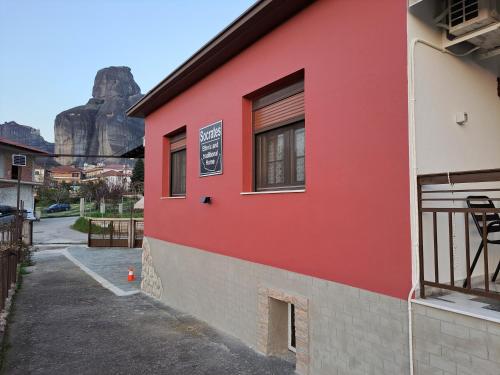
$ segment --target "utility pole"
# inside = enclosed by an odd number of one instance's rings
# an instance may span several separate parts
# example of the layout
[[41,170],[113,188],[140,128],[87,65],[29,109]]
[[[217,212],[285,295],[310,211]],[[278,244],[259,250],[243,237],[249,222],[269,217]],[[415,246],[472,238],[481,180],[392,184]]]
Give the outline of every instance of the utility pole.
[[21,181],[22,173],[22,167],[25,167],[27,164],[27,156],[20,154],[12,154],[12,166],[17,168],[17,194],[16,217],[16,235],[19,247],[22,243],[22,220],[20,206]]
[[20,190],[21,184],[22,166],[17,166],[17,203],[16,207],[17,221],[16,226],[17,224],[17,238],[19,245],[22,243],[22,222],[20,208]]

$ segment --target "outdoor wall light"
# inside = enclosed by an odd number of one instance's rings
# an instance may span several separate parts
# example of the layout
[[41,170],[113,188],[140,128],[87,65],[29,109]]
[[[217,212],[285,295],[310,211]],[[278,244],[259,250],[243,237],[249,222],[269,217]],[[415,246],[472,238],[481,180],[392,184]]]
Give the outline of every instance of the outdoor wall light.
[[205,204],[210,204],[211,202],[211,197],[209,196],[202,196],[200,199],[200,203]]
[[468,120],[468,113],[466,112],[457,112],[455,115],[455,122],[459,125],[464,125]]

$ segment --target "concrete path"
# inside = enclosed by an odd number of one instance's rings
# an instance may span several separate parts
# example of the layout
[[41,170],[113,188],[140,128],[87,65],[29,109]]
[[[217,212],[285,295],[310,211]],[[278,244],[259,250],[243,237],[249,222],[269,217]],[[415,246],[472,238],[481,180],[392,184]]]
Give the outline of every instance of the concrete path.
[[34,222],[33,233],[33,241],[35,245],[40,244],[87,244],[87,234],[76,231],[69,227],[76,221],[77,217],[66,217],[64,218],[50,218],[42,219],[38,222]]
[[[142,263],[142,249],[118,248],[89,248],[85,246],[70,246],[63,251],[64,255],[104,286],[113,292],[118,295],[127,295],[140,290]],[[129,267],[133,267],[136,280],[131,282],[127,280]],[[104,278],[105,282],[100,281]],[[43,254],[46,252],[42,252],[38,254]]]
[[191,317],[160,305],[142,293],[120,298],[104,288],[57,251],[47,251],[36,256],[36,264],[24,278],[21,290],[17,295],[8,333],[9,348],[5,358],[4,374],[131,374],[208,375],[293,374],[293,365],[278,359],[261,356],[234,339],[218,332]]

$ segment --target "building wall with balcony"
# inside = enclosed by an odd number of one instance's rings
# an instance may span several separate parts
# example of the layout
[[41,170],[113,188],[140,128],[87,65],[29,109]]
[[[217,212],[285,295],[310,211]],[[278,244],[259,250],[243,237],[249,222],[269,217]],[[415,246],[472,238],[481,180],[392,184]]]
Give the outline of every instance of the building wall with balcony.
[[[24,153],[12,147],[7,147],[0,144],[0,205],[6,205],[15,207],[17,204],[17,178],[13,178],[12,171],[12,154]],[[20,199],[23,203],[25,208],[33,210],[34,206],[33,188],[34,182],[33,174],[34,158],[32,155],[27,155],[27,167],[22,167],[21,180]]]
[[[497,79],[499,73],[494,64],[486,64],[473,54],[463,57],[453,56],[426,45],[421,41],[432,43],[439,49],[443,44],[443,30],[435,26],[433,19],[441,13],[439,2],[423,0],[408,15],[408,43],[410,50],[414,44],[414,60],[409,59],[410,71],[414,70],[415,95],[409,103],[415,105],[415,158],[413,162],[419,175],[435,173],[492,169],[500,168],[500,102]],[[426,298],[412,303],[413,317],[413,337],[415,368],[417,374],[485,374],[492,375],[500,373],[500,314],[486,304],[497,306],[492,299],[436,289],[426,286]],[[453,270],[454,286],[461,287],[467,275],[466,258],[466,227],[464,213],[436,213],[436,239],[438,259],[438,282],[450,285]],[[434,282],[436,278],[435,270],[433,213],[423,213],[422,218],[422,240],[424,252],[424,280]],[[422,201],[424,207],[450,208],[455,209],[467,207],[466,197],[472,195],[487,195],[494,199],[500,197],[497,191],[481,192],[425,193],[423,199],[451,199],[440,201]],[[454,184],[424,185],[424,191],[499,188],[499,183],[482,183]],[[468,216],[471,261],[482,240],[470,215]],[[484,291],[484,255],[480,256],[472,278],[474,289]],[[489,245],[489,281],[500,259],[500,246]],[[457,124],[456,117],[463,113],[467,113],[467,120],[462,124]],[[415,201],[411,211],[417,218],[417,207]],[[416,268],[418,256],[415,250],[413,263]],[[497,289],[490,280],[490,287],[493,292]],[[416,228],[413,236],[419,236]],[[485,304],[475,305],[479,300]],[[454,258],[450,262],[450,251]],[[499,237],[490,234],[491,239]]]
[[[417,174],[423,174],[500,168],[500,122],[500,102],[497,79],[499,72],[495,64],[487,64],[473,54],[463,57],[452,56],[432,48],[422,43],[416,43],[414,50],[414,59],[408,63],[413,64],[415,88],[415,137]],[[412,49],[412,42],[417,38],[427,41],[439,47],[443,45],[443,30],[435,26],[432,20],[441,12],[434,1],[424,1],[408,13],[408,46]],[[460,279],[466,278],[465,255],[465,236],[462,217],[455,217],[455,278]],[[442,228],[443,235],[439,239],[439,249],[448,249],[448,237],[444,231],[448,226],[447,215],[438,215],[438,227]],[[442,280],[450,280],[450,275],[448,264],[449,259],[445,254],[439,260]],[[481,239],[471,220],[471,248],[475,251]],[[492,248],[490,266],[493,273],[500,256],[500,249]],[[426,256],[425,269],[428,277],[432,277],[433,267],[432,257]],[[430,214],[424,218],[424,232],[432,235],[432,224]],[[462,201],[442,202],[442,206],[457,207],[466,207],[466,203]],[[467,121],[463,124],[457,124],[456,117],[462,113],[467,113]],[[428,234],[424,239],[426,249],[432,249],[432,237]],[[485,194],[457,193],[452,195],[458,199],[471,195],[483,195]],[[475,184],[475,188],[492,188],[493,184]],[[480,277],[485,274],[479,266],[474,275]],[[499,198],[499,192],[488,192],[488,197]],[[452,186],[443,185],[434,187],[436,189],[452,188]]]

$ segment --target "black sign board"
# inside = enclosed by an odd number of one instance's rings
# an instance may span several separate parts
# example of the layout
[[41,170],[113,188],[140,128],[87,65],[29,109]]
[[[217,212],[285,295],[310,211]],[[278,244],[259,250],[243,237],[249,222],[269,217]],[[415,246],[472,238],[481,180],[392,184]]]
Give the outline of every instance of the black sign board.
[[206,176],[222,174],[223,151],[222,144],[223,130],[222,121],[217,122],[200,129],[199,134],[200,158],[200,176]]

